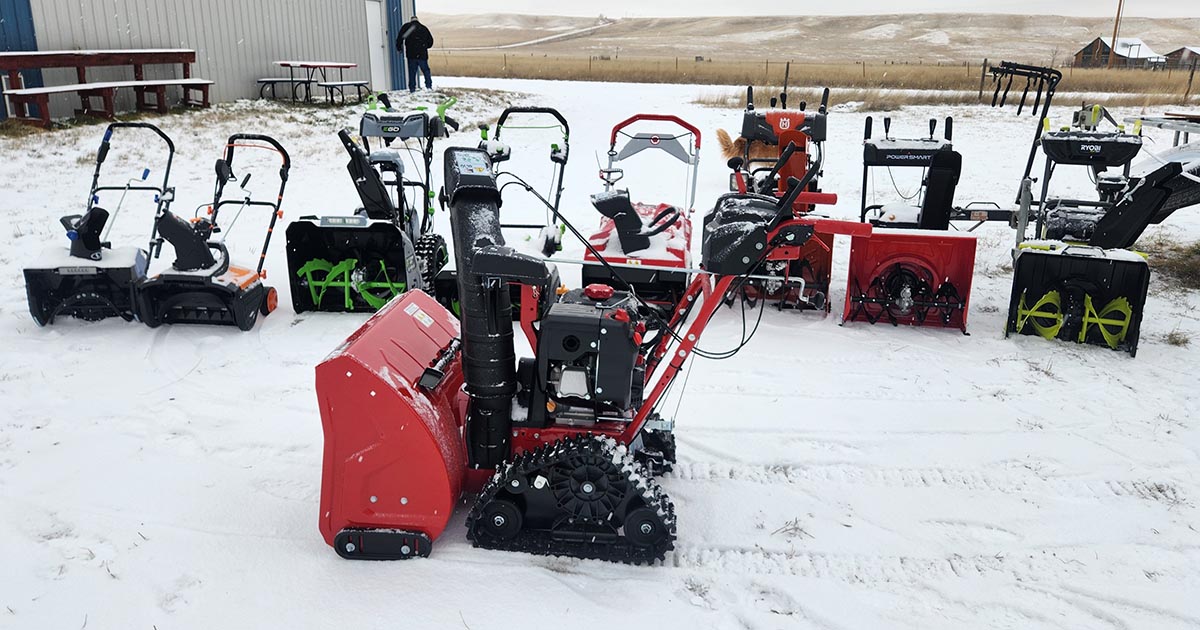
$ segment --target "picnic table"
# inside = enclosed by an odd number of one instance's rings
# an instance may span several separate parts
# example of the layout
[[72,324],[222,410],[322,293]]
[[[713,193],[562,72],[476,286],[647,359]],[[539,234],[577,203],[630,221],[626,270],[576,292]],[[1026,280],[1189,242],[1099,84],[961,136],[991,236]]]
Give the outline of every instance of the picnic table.
[[[12,117],[47,127],[51,126],[49,100],[52,94],[77,93],[81,104],[75,114],[95,116],[111,119],[115,116],[115,94],[118,89],[132,88],[136,94],[137,109],[165,113],[168,108],[166,87],[179,86],[183,91],[183,102],[188,105],[209,106],[209,89],[213,81],[192,77],[190,64],[195,63],[196,52],[188,49],[133,49],[127,50],[28,51],[14,52],[0,52],[0,73],[7,73],[9,84],[2,95],[13,104]],[[26,87],[22,72],[51,68],[75,68],[77,83],[56,86]],[[133,66],[133,80],[89,82],[86,72],[92,67]],[[182,65],[182,78],[146,80],[145,65]],[[96,106],[92,99],[100,99],[101,104]]]
[[[287,83],[291,90],[291,99],[296,102],[301,88],[304,92],[304,101],[310,101],[312,96],[312,84],[316,83],[318,87],[326,88],[331,103],[335,92],[343,94],[344,102],[344,88],[353,87],[359,90],[360,96],[366,89],[368,81],[346,81],[343,74],[346,69],[356,68],[358,64],[350,62],[289,60],[274,61],[274,64],[288,70],[288,78],[267,78],[259,79],[260,89],[260,97],[265,97],[267,88],[270,87],[272,98],[276,97],[276,84]],[[330,70],[338,70],[338,81],[330,81],[329,75]],[[296,77],[296,70],[301,70],[303,74],[300,78]],[[320,80],[315,79],[319,73]]]

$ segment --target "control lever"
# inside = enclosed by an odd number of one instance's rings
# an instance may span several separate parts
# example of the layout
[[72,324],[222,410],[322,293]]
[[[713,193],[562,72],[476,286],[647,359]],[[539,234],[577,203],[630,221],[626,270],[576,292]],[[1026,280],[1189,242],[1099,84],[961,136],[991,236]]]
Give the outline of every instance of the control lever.
[[794,142],[789,142],[770,172],[766,177],[762,179],[759,188],[760,193],[767,193],[781,170],[796,152],[797,148]]
[[945,120],[944,129],[944,136],[947,141],[951,141],[953,133],[953,118],[948,116]]
[[937,119],[929,119],[929,131],[930,135],[929,136],[932,141],[933,138],[936,131],[937,125]]
[[864,141],[868,141],[871,139],[873,132],[873,117],[869,116],[866,119],[865,124]]

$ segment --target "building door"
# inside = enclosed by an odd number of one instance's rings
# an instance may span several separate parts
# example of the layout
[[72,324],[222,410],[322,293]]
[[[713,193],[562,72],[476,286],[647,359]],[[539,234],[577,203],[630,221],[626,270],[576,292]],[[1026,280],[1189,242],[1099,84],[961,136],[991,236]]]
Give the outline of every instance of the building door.
[[388,65],[389,56],[388,52],[389,36],[386,30],[385,3],[380,0],[366,0],[367,30],[367,39],[370,52],[370,71],[372,91],[387,91],[391,89],[389,78],[391,74]]
[[[0,52],[36,51],[37,48],[34,23],[29,0],[0,0]],[[27,71],[22,72],[25,87],[39,87],[43,85],[40,70]],[[4,99],[0,99],[0,121],[7,116],[7,104]],[[18,88],[23,86],[9,86],[7,73],[0,80],[0,87]]]

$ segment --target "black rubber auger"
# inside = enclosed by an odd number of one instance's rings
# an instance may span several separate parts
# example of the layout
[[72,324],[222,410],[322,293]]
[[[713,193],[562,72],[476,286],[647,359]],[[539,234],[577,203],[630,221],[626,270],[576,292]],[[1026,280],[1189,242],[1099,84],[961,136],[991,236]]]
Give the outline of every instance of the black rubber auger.
[[673,505],[646,468],[609,437],[578,435],[529,451],[502,465],[482,490],[467,518],[468,537],[476,547],[539,554],[642,564],[663,560],[674,547],[676,519]]

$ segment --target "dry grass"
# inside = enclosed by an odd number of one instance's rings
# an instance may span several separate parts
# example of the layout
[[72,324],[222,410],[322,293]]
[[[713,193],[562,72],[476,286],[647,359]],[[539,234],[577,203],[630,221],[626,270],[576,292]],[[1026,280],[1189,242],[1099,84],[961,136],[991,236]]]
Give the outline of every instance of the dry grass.
[[[691,59],[626,57],[610,59],[582,56],[575,57],[520,53],[435,51],[431,61],[439,75],[648,83],[690,83],[706,85],[782,85],[786,72],[791,86],[821,86],[870,90],[930,90],[978,93],[981,69],[979,64],[944,65],[858,64],[791,64],[790,73],[783,61],[695,61]],[[1065,68],[1060,92],[1137,95],[1136,104],[1142,104],[1142,94],[1174,103],[1181,103],[1188,83],[1186,74],[1132,70],[1077,69]],[[989,76],[985,83],[985,98],[992,86]],[[1023,85],[1014,85],[1013,90],[1022,89]]]
[[43,131],[41,128],[15,120],[10,118],[0,121],[0,137],[17,138],[32,136]]
[[1186,347],[1190,345],[1190,336],[1179,330],[1174,330],[1164,336],[1164,338],[1167,344],[1177,347]]
[[[909,90],[903,91],[876,89],[835,88],[831,90],[831,104],[858,103],[861,111],[890,111],[906,106],[975,104],[980,102],[977,92],[965,91]],[[1181,104],[1185,102],[1181,96],[1166,95],[1114,94],[1094,94],[1087,97],[1088,104],[1098,104],[1108,107],[1149,107]],[[701,95],[692,101],[696,104],[717,108],[739,108],[745,105],[745,89],[739,89]],[[789,106],[801,102],[818,103],[821,95],[817,90],[794,90],[789,90]],[[782,91],[780,86],[755,87],[756,100],[760,106],[766,105],[771,95],[777,95]],[[982,102],[990,103],[991,93],[987,92]],[[1067,100],[1061,94],[1057,102]]]
[[1200,289],[1200,242],[1181,244],[1163,235],[1159,235],[1138,243],[1134,248],[1151,253],[1148,260],[1152,268],[1172,284],[1179,287],[1193,290]]

